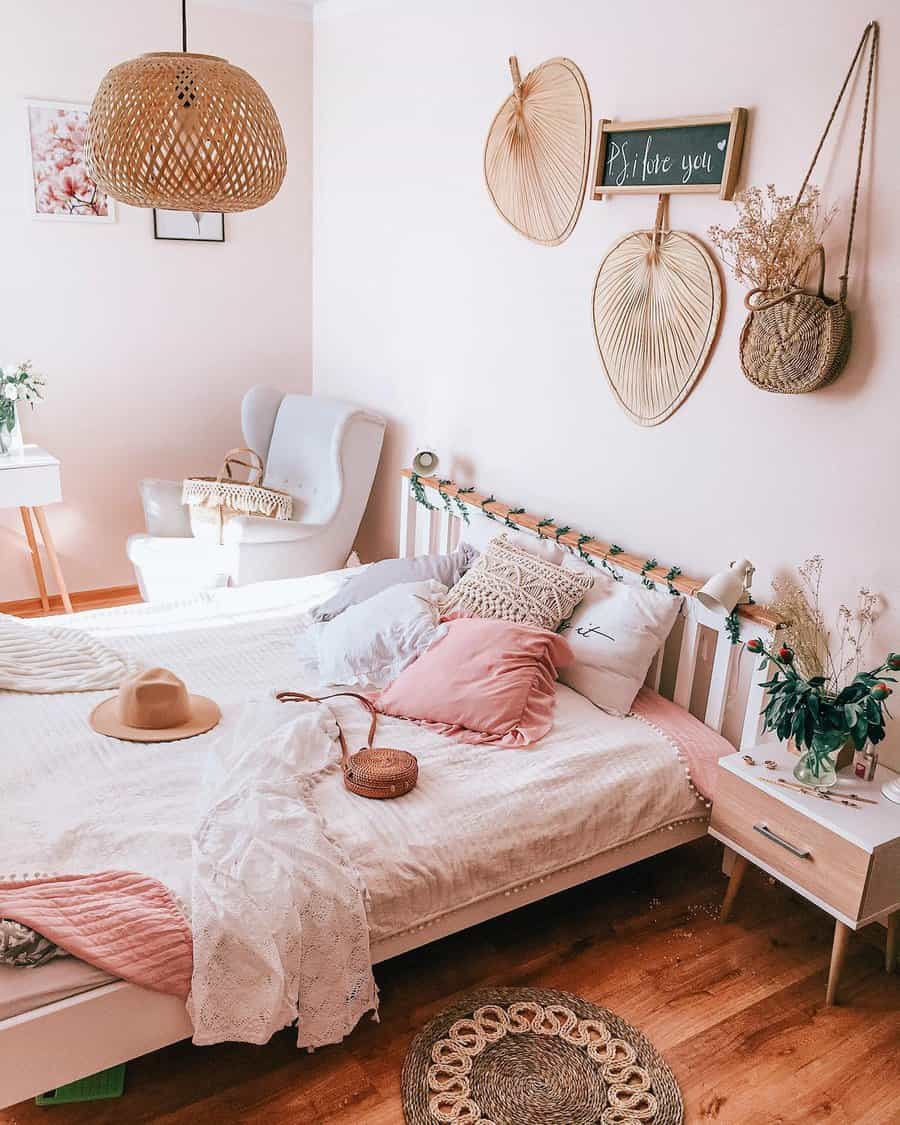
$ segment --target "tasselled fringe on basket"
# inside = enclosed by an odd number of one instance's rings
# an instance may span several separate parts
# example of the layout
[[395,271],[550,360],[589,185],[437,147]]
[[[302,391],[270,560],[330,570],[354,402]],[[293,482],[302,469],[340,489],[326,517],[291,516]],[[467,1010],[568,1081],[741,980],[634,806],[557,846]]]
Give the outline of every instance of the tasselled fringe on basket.
[[292,514],[292,496],[246,484],[186,479],[183,485],[182,504],[212,508],[227,507],[250,515],[257,514],[288,521]]

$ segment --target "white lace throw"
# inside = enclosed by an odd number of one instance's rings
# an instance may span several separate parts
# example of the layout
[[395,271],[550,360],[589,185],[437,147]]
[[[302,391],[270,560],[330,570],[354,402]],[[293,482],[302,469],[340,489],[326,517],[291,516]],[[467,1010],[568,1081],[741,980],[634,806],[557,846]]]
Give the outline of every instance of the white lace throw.
[[76,629],[34,624],[6,614],[0,614],[0,690],[42,694],[69,692],[91,692],[117,688],[123,679],[138,669],[138,662],[117,653],[89,634]]
[[343,850],[329,837],[311,796],[320,779],[340,769],[336,722],[327,706],[263,702],[244,706],[234,731],[211,748],[204,784],[200,820],[193,838],[192,916],[194,966],[188,1009],[194,1024],[193,1042],[201,1046],[230,1040],[262,1044],[282,1028],[298,1020],[298,1046],[315,1047],[341,1041],[366,1011],[377,1010],[377,991],[372,973],[364,884]]

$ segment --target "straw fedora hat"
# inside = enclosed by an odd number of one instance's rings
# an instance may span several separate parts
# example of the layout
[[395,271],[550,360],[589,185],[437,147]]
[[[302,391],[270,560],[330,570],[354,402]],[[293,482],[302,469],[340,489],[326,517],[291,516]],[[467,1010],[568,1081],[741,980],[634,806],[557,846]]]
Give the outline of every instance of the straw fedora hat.
[[152,668],[133,675],[123,680],[116,696],[99,704],[90,715],[91,726],[100,733],[128,741],[151,743],[186,739],[208,731],[217,725],[221,717],[219,706],[209,698],[189,694],[183,681],[166,668]]

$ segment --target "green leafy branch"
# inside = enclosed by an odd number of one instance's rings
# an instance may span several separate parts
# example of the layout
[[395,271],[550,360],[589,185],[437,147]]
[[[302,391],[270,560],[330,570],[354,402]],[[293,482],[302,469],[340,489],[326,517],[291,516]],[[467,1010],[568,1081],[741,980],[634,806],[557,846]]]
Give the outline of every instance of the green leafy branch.
[[435,505],[431,504],[428,499],[423,485],[418,474],[412,472],[410,476],[410,491],[416,502],[431,512],[438,510]]
[[891,652],[880,666],[868,672],[857,673],[853,680],[838,692],[829,691],[825,676],[802,677],[795,668],[793,650],[783,644],[777,651],[769,650],[761,638],[754,638],[746,644],[749,652],[762,655],[759,671],[774,667],[773,676],[761,685],[767,694],[767,702],[763,710],[764,730],[775,731],[781,741],[792,738],[800,750],[807,750],[819,765],[851,738],[856,750],[862,750],[868,740],[876,745],[885,738],[885,716],[892,717],[885,701],[893,691],[887,684],[896,682],[896,677],[884,675],[885,671],[900,671],[900,654]]
[[656,589],[655,582],[648,577],[648,572],[657,568],[659,564],[655,558],[650,558],[645,561],[640,572],[642,585],[649,589]]

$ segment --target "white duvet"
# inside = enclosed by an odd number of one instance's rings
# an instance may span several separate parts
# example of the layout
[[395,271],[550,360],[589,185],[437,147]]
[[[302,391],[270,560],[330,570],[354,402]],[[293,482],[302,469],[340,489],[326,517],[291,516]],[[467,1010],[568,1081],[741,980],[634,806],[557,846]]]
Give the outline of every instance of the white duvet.
[[[223,721],[215,731],[184,742],[147,746],[108,739],[89,728],[86,718],[103,694],[32,696],[0,692],[0,794],[0,854],[5,877],[122,868],[144,871],[169,886],[191,916],[191,831],[197,820],[204,768],[213,739],[233,736],[244,703],[287,689],[314,692],[319,686],[296,653],[296,639],[310,609],[335,591],[345,576],[336,574],[205,593],[178,605],[128,607],[79,615],[70,621],[136,661],[172,668],[194,692],[211,696],[222,705]],[[367,801],[344,790],[339,771],[325,771],[311,792],[315,809],[365,887],[367,920],[375,956],[378,943],[435,921],[449,912],[685,820],[705,818],[706,809],[690,786],[672,743],[641,720],[608,716],[566,687],[559,686],[554,730],[536,746],[521,750],[464,747],[403,720],[379,717],[376,743],[414,751],[420,762],[419,784],[398,801]],[[365,720],[355,700],[329,703],[343,725],[351,751],[365,742]]]

